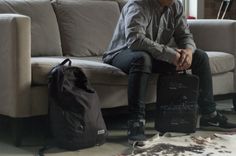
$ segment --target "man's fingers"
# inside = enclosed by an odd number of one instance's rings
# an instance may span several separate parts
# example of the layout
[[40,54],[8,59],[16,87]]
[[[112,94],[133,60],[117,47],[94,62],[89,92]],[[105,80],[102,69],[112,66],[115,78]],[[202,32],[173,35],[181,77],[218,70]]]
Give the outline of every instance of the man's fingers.
[[186,58],[186,54],[182,53],[178,63],[179,66],[182,66]]
[[188,50],[184,49],[178,49],[176,50],[180,55],[180,57],[178,61],[176,67],[177,65],[177,69],[175,70],[186,70],[190,68],[192,63],[192,52],[191,54]]
[[176,71],[181,71],[183,69],[181,67],[177,66],[176,69]]
[[186,70],[190,68],[191,64],[190,64],[186,62],[185,62],[183,66],[183,69]]
[[186,70],[190,68],[191,64],[190,58],[187,54],[182,64],[179,64],[179,69],[184,70]]
[[182,51],[182,49],[174,49],[179,53],[183,52]]

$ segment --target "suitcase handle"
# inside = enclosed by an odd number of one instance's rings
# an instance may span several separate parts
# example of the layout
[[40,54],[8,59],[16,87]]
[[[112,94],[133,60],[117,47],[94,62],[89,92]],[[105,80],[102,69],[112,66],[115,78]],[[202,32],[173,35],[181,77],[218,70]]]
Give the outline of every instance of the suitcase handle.
[[180,74],[187,75],[187,71],[185,70],[179,70],[181,71],[169,72],[161,73],[159,74],[168,75],[179,75]]
[[187,71],[185,70],[180,70],[182,71],[177,71],[177,73],[186,75],[187,73]]

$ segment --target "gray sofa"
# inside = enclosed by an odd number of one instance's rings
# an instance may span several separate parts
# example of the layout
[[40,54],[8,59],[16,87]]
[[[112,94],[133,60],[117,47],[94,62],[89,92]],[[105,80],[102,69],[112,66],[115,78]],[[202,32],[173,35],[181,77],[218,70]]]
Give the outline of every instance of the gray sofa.
[[[97,92],[101,101],[101,108],[112,108],[122,106],[127,106],[127,75],[120,70],[110,65],[102,63],[101,58],[109,43],[121,9],[125,2],[121,0],[113,1],[104,0],[99,1],[95,0],[55,0],[52,5],[49,0],[0,0],[0,54],[0,69],[1,75],[0,88],[2,89],[0,93],[0,114],[14,118],[24,118],[43,115],[47,114],[48,109],[47,96],[47,74],[51,68],[59,63],[63,60],[68,57],[72,59],[72,65],[81,67],[86,74],[94,88]],[[232,20],[190,20],[189,24],[198,48],[206,50],[209,56],[213,79],[214,95],[230,94],[235,92],[235,79],[236,75],[235,68],[236,44],[236,21]],[[156,82],[158,75],[154,74],[149,81],[146,103],[154,103],[156,98]]]

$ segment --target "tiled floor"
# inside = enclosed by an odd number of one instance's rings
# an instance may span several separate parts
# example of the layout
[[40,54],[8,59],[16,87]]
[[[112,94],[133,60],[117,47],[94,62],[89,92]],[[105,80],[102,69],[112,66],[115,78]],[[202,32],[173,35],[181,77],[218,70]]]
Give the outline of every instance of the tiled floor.
[[[110,116],[106,118],[106,122],[109,130],[109,136],[106,143],[104,145],[87,149],[82,150],[73,152],[63,151],[55,148],[48,151],[45,156],[99,156],[115,156],[119,154],[128,149],[126,129],[126,116],[122,114],[120,116],[119,114],[115,116]],[[27,132],[26,136],[23,143],[24,145],[18,148],[13,145],[10,134],[9,129],[2,125],[8,125],[1,121],[0,124],[0,156],[34,156],[36,152],[45,142],[44,136],[40,133],[42,130],[40,126],[35,128],[31,131]],[[226,114],[228,118],[232,121],[236,122],[236,113],[231,111],[232,105],[230,100],[223,101],[217,101],[217,108]],[[154,129],[153,119],[150,117],[148,120],[146,131],[148,136],[150,137],[156,134],[156,132]],[[199,135],[205,135],[213,132],[201,131],[199,130],[194,134]]]

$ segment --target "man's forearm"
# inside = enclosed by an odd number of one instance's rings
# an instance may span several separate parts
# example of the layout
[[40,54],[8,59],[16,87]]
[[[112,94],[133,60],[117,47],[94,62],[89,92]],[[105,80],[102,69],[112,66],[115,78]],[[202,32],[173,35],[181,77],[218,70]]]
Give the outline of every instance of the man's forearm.
[[158,59],[169,63],[173,63],[174,57],[175,59],[176,52],[174,49],[162,44],[157,43],[149,39],[143,35],[141,35],[137,37],[130,37],[128,40],[128,48],[132,49],[133,50],[141,50],[145,51],[151,55],[154,59]]

